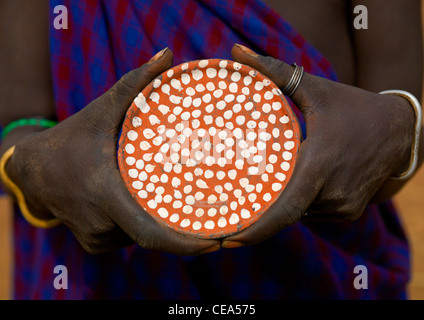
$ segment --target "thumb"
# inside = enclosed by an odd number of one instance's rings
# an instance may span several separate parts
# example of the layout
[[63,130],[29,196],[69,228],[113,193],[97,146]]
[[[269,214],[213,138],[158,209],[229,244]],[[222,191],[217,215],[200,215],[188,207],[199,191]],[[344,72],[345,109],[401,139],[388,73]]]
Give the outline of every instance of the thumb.
[[[235,44],[232,49],[231,53],[235,61],[248,65],[257,70],[269,78],[281,89],[288,85],[296,68],[282,61],[269,56],[263,56],[258,54],[246,47],[239,44]],[[327,88],[328,80],[304,72],[303,76],[297,89],[291,99],[302,112],[304,111],[307,106],[313,105],[320,97],[324,96],[322,92],[323,88]]]
[[118,125],[124,117],[128,108],[136,96],[158,75],[172,66],[173,58],[172,50],[165,48],[152,57],[149,61],[138,68],[130,71],[122,77],[102,96],[95,100],[94,107],[94,114],[112,121],[113,125]]

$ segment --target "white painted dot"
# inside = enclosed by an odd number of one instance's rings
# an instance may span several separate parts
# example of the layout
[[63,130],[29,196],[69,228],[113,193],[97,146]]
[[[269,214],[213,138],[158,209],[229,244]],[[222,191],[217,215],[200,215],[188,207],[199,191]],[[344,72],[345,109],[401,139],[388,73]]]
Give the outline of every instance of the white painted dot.
[[226,68],[228,63],[228,61],[226,60],[221,60],[219,63],[219,67],[222,68]]
[[249,86],[252,82],[252,77],[248,76],[245,76],[243,80],[243,82],[245,86]]
[[167,218],[169,214],[167,209],[162,207],[157,210],[157,211],[160,217],[163,218]]
[[177,79],[171,79],[170,83],[173,88],[179,91],[183,90],[182,89],[181,82]]
[[139,176],[139,180],[144,181],[146,181],[148,177],[146,172],[142,171],[143,172],[140,172]]
[[134,164],[136,161],[134,157],[127,157],[125,160],[127,164],[131,166],[134,165]]
[[225,69],[220,69],[218,73],[218,76],[222,79],[226,78],[228,74],[228,71]]
[[206,70],[206,74],[208,78],[212,78],[211,79],[216,77],[217,73],[216,69],[214,68],[209,68]]
[[184,228],[188,227],[191,223],[192,222],[188,219],[183,219],[180,224],[180,226]]
[[283,159],[287,161],[291,160],[292,158],[292,153],[286,151],[284,152],[283,153]]
[[157,80],[156,78],[153,82],[153,86],[156,90],[161,84],[161,80],[157,78]]
[[177,209],[182,208],[183,204],[180,200],[177,200],[173,202],[173,208]]
[[261,207],[261,205],[257,203],[254,203],[252,206],[252,210],[253,212],[257,212]]
[[146,185],[146,191],[148,191],[150,193],[154,192],[155,188],[155,187],[154,183],[150,183]]
[[159,136],[158,136],[156,137],[152,140],[152,143],[157,146],[161,145],[163,142],[163,137]]
[[212,205],[212,204],[216,203],[217,199],[218,200],[216,196],[213,194],[209,196],[207,200],[208,204]]
[[172,95],[169,97],[169,101],[172,103],[177,105],[181,103],[181,101],[183,98],[179,96]]
[[161,163],[163,160],[164,159],[162,154],[161,153],[157,153],[156,155],[155,153],[154,160],[156,163]]
[[141,126],[142,124],[142,120],[138,117],[134,117],[132,120],[132,124],[134,128],[137,128]]
[[187,214],[191,214],[193,211],[193,207],[189,205],[185,205],[182,210],[183,212],[183,213]]
[[[282,108],[282,104],[279,102],[275,102],[271,104],[273,105],[272,106],[273,110],[277,111],[281,109]],[[272,95],[271,91],[270,94]]]
[[287,162],[282,162],[280,166],[283,171],[288,171],[290,168],[290,164]]
[[282,173],[278,172],[280,173],[276,173],[275,176],[278,180],[282,182],[285,181],[286,177],[286,175]]
[[204,116],[203,119],[206,125],[209,125],[213,123],[213,117],[208,115],[206,116]]
[[138,133],[136,131],[132,130],[130,130],[127,134],[127,138],[132,141],[135,141],[138,137]]
[[263,103],[262,110],[263,112],[268,113],[271,111],[271,105],[267,103],[265,103],[264,105]]
[[260,94],[254,94],[253,97],[253,101],[257,103],[259,103],[261,100],[262,99]]
[[275,154],[271,154],[268,159],[271,164],[275,164],[278,160],[278,158]]
[[199,63],[199,67],[201,68],[205,68],[208,64],[209,61],[205,59],[203,61],[202,59]]
[[149,97],[149,99],[156,103],[160,103],[159,102],[160,95],[156,92],[152,92]]
[[207,211],[208,216],[212,217],[216,215],[217,213],[217,209],[215,208],[212,208],[208,209],[208,213]]
[[234,82],[238,82],[241,78],[241,74],[238,72],[233,72],[233,74],[231,76],[231,80]]
[[268,118],[268,122],[272,124],[275,124],[276,122],[276,116],[274,114],[270,114]]
[[218,83],[218,87],[223,90],[227,89],[227,83],[225,81],[221,81]]
[[280,183],[273,183],[272,186],[272,190],[275,192],[280,191],[282,188],[282,184]]
[[211,220],[209,220],[205,222],[204,226],[205,228],[210,230],[214,229],[215,225],[213,221]]
[[197,210],[196,208],[195,215],[198,217],[202,217],[204,214],[204,209],[200,208],[198,208]]
[[246,111],[250,111],[254,106],[252,102],[250,102],[250,101],[245,104],[245,109]]
[[[190,96],[186,96],[183,100],[183,106],[186,108],[190,107],[192,103],[192,97]],[[175,107],[174,109],[174,114],[175,112]]]
[[251,113],[251,117],[256,120],[260,118],[261,114],[259,111],[255,111]]
[[144,151],[146,151],[150,149],[151,148],[151,144],[147,141],[142,141],[139,146],[140,146],[140,149]]
[[217,91],[216,89],[213,93],[213,96],[216,98],[220,98],[223,94],[224,93],[223,90],[219,89]]
[[281,147],[280,143],[276,142],[274,144],[273,142],[272,148],[273,150],[278,152],[279,151],[281,150]]
[[202,225],[203,224],[199,221],[195,221],[192,226],[193,230],[197,230],[196,231],[201,229]]
[[269,173],[273,173],[274,171],[274,166],[271,164],[267,164],[266,167],[266,171]]
[[[237,169],[242,170],[244,166],[244,160],[240,159],[238,159],[237,161],[236,159],[235,165]],[[244,149],[243,151],[245,151]]]
[[194,80],[198,81],[203,77],[203,73],[202,71],[198,69],[194,69],[192,72],[192,76]]
[[270,193],[266,193],[265,195],[264,193],[263,199],[265,202],[269,202],[270,201],[272,197]]
[[173,114],[172,114],[168,116],[168,122],[171,123],[172,123],[177,119],[175,115]]
[[230,218],[229,221],[230,224],[233,225],[237,224],[239,221],[240,220],[238,215],[235,213],[233,213]]
[[137,193],[138,195],[141,199],[146,199],[148,196],[147,192],[145,190],[141,190]]
[[220,217],[218,220],[217,224],[220,228],[224,228],[227,224],[227,219],[226,221],[225,217]]
[[283,124],[285,124],[289,123],[289,117],[286,115],[280,118],[280,122]]
[[246,209],[242,209],[240,213],[240,214],[243,219],[247,219],[251,217],[250,211]]
[[186,94],[189,96],[193,96],[197,93],[195,91],[192,87],[188,87],[186,90]]
[[171,215],[170,220],[173,224],[174,223],[178,222],[179,218],[179,215],[176,213],[175,213]]
[[257,175],[259,171],[259,168],[257,167],[249,167],[248,170],[248,174],[251,175]]
[[201,105],[202,100],[201,98],[197,98],[193,100],[193,106],[197,108],[198,107]]
[[[206,84],[206,88],[210,91],[214,91],[215,89],[215,84],[213,82],[209,82]],[[215,71],[215,76],[213,77],[215,77],[217,72],[216,71],[215,69],[211,69]]]
[[132,184],[133,188],[137,190],[141,190],[143,186],[143,183],[139,181],[134,181]]
[[216,125],[219,127],[223,127],[225,123],[223,118],[221,117],[217,117],[215,120]]
[[158,109],[164,116],[166,114],[169,113],[170,109],[168,106],[162,104],[162,105],[159,106]]
[[233,169],[229,171],[227,175],[228,175],[228,176],[231,180],[235,180],[237,176],[237,171]]
[[197,179],[196,182],[196,186],[201,189],[208,189],[209,187],[206,182],[201,179]]
[[260,91],[264,88],[264,86],[262,82],[261,81],[257,81],[255,84],[255,90]]
[[134,146],[131,144],[126,144],[125,149],[126,153],[131,154],[133,154],[135,150]]
[[285,141],[284,148],[287,150],[291,150],[295,147],[295,143],[292,141],[287,141],[286,143]]
[[239,116],[237,116],[236,119],[236,123],[239,125],[243,125],[245,121],[245,116],[241,115]]
[[204,103],[208,103],[211,102],[212,98],[211,94],[207,93],[208,94],[203,95],[202,99]]
[[157,207],[157,203],[156,201],[152,199],[153,200],[149,200],[147,203],[147,205],[150,207],[148,208],[155,209]]

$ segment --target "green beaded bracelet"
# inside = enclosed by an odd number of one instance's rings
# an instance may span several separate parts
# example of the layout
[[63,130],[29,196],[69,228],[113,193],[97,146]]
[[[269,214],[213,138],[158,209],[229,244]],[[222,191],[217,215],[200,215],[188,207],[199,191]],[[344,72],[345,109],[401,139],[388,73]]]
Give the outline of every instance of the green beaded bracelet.
[[31,118],[29,119],[21,119],[14,121],[10,123],[4,128],[2,132],[1,137],[3,139],[14,129],[18,127],[25,126],[39,126],[47,128],[50,128],[56,125],[58,123],[55,121],[39,118]]

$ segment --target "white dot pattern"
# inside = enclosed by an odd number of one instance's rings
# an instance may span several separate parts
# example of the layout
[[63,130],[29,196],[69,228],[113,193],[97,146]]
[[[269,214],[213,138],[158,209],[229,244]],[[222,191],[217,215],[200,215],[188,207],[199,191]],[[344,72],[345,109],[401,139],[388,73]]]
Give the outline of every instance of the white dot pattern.
[[278,88],[268,79],[248,66],[225,60],[202,60],[182,64],[167,71],[155,79],[135,99],[127,114],[123,129],[127,133],[120,138],[119,166],[127,186],[140,205],[157,219],[180,232],[194,234],[203,238],[216,238],[237,232],[255,221],[278,197],[289,180],[297,154],[300,136],[295,117]]

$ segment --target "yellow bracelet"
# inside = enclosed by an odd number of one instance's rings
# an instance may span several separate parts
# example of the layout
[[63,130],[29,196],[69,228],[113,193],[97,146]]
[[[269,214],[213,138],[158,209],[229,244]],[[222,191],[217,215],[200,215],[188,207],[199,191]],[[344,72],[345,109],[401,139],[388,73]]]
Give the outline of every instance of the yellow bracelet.
[[0,161],[0,176],[3,182],[8,189],[15,195],[20,209],[24,218],[32,225],[36,227],[43,228],[51,228],[56,226],[61,222],[56,218],[49,220],[42,220],[35,217],[31,214],[27,206],[24,195],[20,189],[8,176],[6,172],[5,167],[7,162],[13,154],[15,149],[14,145],[5,152]]

